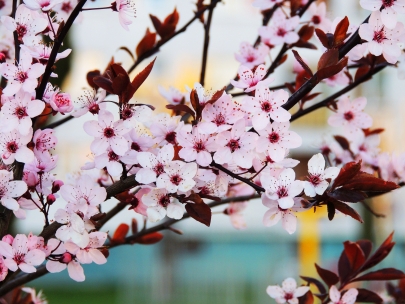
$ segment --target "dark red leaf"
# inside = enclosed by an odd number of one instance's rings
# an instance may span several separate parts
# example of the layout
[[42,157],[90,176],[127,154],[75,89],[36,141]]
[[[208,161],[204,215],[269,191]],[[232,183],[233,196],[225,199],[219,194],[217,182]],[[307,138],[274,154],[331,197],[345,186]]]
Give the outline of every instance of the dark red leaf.
[[155,244],[163,239],[163,235],[161,233],[157,232],[154,232],[149,234],[139,237],[141,238],[137,238],[135,242],[140,244],[147,245]]
[[140,73],[138,73],[132,81],[133,93],[134,94],[148,77],[153,67],[156,57],[155,58],[155,59],[148,64]]
[[111,242],[116,243],[124,243],[125,239],[125,237],[127,234],[129,230],[129,225],[123,223],[118,226],[118,227],[115,231],[111,240]]
[[324,286],[321,281],[320,281],[316,279],[311,277],[301,276],[300,277],[300,278],[309,283],[311,283],[315,285],[321,294],[326,294],[327,292],[326,288]]
[[215,92],[211,98],[211,99],[206,102],[207,103],[213,104],[214,103],[222,96],[226,88],[227,87],[223,87],[223,88]]
[[366,260],[365,256],[359,245],[356,243],[348,241],[347,241],[345,242],[344,243],[344,250],[349,261],[351,269],[352,274],[353,273],[362,267]]
[[327,67],[332,66],[337,64],[339,60],[339,53],[338,49],[337,49],[333,48],[335,49],[330,49],[323,53],[318,62],[318,64],[317,69],[320,70]]
[[166,105],[166,108],[170,109],[177,112],[184,112],[190,114],[195,120],[195,112],[190,108],[186,105],[182,104],[177,104],[179,105]]
[[132,234],[136,234],[138,231],[138,224],[136,219],[134,217],[131,222],[131,228]]
[[307,42],[313,36],[315,28],[313,26],[305,25],[298,31],[298,34],[300,37],[302,41]]
[[334,34],[334,45],[335,47],[341,45],[339,44],[343,43],[346,38],[349,25],[349,21],[347,17],[347,16],[339,22],[336,27]]
[[292,46],[300,48],[314,49],[315,50],[318,48],[313,44],[309,42],[305,42],[305,41],[300,40],[298,41],[292,45]]
[[353,281],[368,281],[381,280],[379,281],[394,280],[405,279],[405,274],[401,271],[394,268],[386,268],[371,272],[370,272],[354,279]]
[[322,279],[327,285],[329,287],[338,283],[339,281],[339,277],[333,272],[329,270],[321,268],[320,266],[315,263],[315,265],[317,272]]
[[361,161],[357,162],[350,162],[344,165],[341,169],[339,174],[336,178],[333,184],[332,189],[332,190],[337,188],[337,187],[341,186],[356,175],[359,172],[361,168]]
[[118,74],[112,81],[112,87],[115,95],[122,95],[128,88],[128,87],[130,84],[130,80],[128,74]]
[[164,39],[171,35],[175,32],[175,29],[179,20],[179,15],[176,8],[175,8],[173,12],[166,17],[164,21],[161,25],[160,29],[158,32],[159,35]]
[[374,192],[386,192],[391,191],[400,187],[396,183],[384,180],[376,177],[368,173],[364,172],[360,172],[342,186],[342,188],[346,189],[350,189],[363,191]]
[[101,75],[99,70],[88,71],[86,78],[88,83],[92,88],[96,90],[98,89],[98,85],[95,84],[93,80],[94,77],[99,76]]
[[368,240],[360,240],[356,242],[359,245],[363,252],[366,258],[366,260],[369,256],[372,250],[372,242]]
[[376,129],[363,129],[364,134],[366,137],[371,135],[378,134],[379,134],[385,131],[384,130],[383,128],[378,128]]
[[340,280],[340,282],[344,282],[350,276],[351,272],[351,268],[349,260],[346,254],[345,250],[343,250],[339,259],[338,264],[338,272]]
[[360,78],[362,77],[369,72],[371,67],[367,65],[363,66],[362,66],[358,68],[355,74],[354,80],[356,81]]
[[332,137],[334,137],[334,138],[344,150],[350,150],[350,144],[348,140],[344,137],[342,136],[336,135]]
[[124,47],[120,47],[119,50],[123,50],[124,51],[131,57],[134,62],[135,60],[135,58],[131,51],[126,47],[122,46]]
[[312,78],[313,74],[311,70],[301,57],[298,53],[297,51],[293,50],[292,51],[296,59],[307,73],[308,73]]
[[161,29],[162,24],[160,20],[155,16],[151,14],[149,15],[151,19],[151,20],[156,31],[157,32],[159,33]]
[[191,217],[209,227],[211,222],[211,217],[212,215],[210,207],[204,203],[195,204],[193,203],[188,203],[184,206],[187,212]]
[[308,291],[302,296],[298,298],[298,303],[301,304],[313,304],[314,302],[314,297],[311,291],[310,290]]
[[369,290],[361,288],[357,288],[358,292],[357,299],[356,297],[356,302],[378,303],[382,303],[383,301],[381,297],[377,294]]
[[95,76],[93,79],[93,83],[99,87],[105,90],[110,93],[114,94],[114,91],[112,85],[112,81],[109,79],[105,77],[101,76]]
[[186,199],[188,201],[195,202],[193,203],[200,204],[204,204],[204,201],[202,200],[200,195],[196,193],[193,193],[189,195]]
[[156,40],[156,33],[153,33],[149,31],[149,29],[148,27],[144,36],[138,44],[136,48],[136,55],[139,57],[154,47]]
[[393,232],[392,232],[376,251],[367,261],[363,268],[363,270],[365,270],[370,268],[376,265],[382,261],[390,252],[395,244],[392,240],[393,236]]
[[327,202],[327,206],[328,218],[331,222],[332,221],[335,215],[336,209],[334,204],[330,202]]
[[345,188],[338,188],[326,194],[330,197],[340,201],[356,203],[356,202],[363,201],[367,196],[364,192],[360,191],[344,189]]
[[320,41],[325,48],[329,49],[331,47],[329,43],[329,40],[325,32],[324,33],[321,29],[317,28],[316,30],[315,28],[315,32]]
[[348,205],[342,202],[335,200],[333,202],[334,208],[345,214],[350,216],[361,223],[365,222],[363,220],[356,210],[355,210]]
[[347,66],[348,58],[349,57],[345,57],[341,59],[337,64],[320,69],[316,74],[318,79],[318,81],[331,77],[335,75],[341,71]]

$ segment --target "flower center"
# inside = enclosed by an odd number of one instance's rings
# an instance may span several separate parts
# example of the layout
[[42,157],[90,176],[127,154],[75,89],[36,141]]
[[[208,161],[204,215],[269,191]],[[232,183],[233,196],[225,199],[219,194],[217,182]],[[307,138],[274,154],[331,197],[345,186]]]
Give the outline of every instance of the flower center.
[[114,129],[113,129],[109,127],[108,127],[104,129],[104,135],[106,138],[110,138],[114,136],[115,134]]
[[183,179],[182,178],[182,177],[177,174],[172,176],[171,176],[170,180],[172,184],[176,185],[177,187],[180,184]]
[[164,207],[167,207],[170,202],[170,197],[167,195],[162,196],[159,200],[159,204]]
[[283,28],[278,28],[277,33],[278,36],[283,37],[287,34],[287,31]]
[[223,114],[221,113],[219,113],[215,118],[213,122],[218,126],[225,124],[225,118]]
[[112,151],[111,151],[108,153],[109,161],[119,161],[119,156],[115,153]]
[[98,114],[100,109],[98,104],[96,103],[95,103],[89,106],[89,112],[93,114],[93,115]]
[[26,35],[27,31],[27,30],[26,26],[21,24],[17,24],[16,30],[19,42],[20,41],[22,41],[22,38]]
[[384,0],[382,1],[382,5],[385,9],[385,7],[389,7],[393,6],[393,5],[395,1],[396,0]]
[[261,105],[261,109],[265,112],[270,112],[272,110],[272,106],[267,100],[265,103],[264,101]]
[[197,141],[199,142],[195,142],[193,148],[198,152],[205,151],[205,149],[206,151],[205,146],[202,140]]
[[278,134],[279,133],[273,132],[269,134],[268,137],[269,141],[272,143],[277,143],[279,141],[280,137]]
[[122,119],[125,120],[131,118],[133,115],[133,110],[131,108],[127,107],[126,107],[121,111]]
[[0,0],[0,8],[1,10],[4,6],[5,8],[5,2],[2,0]]
[[344,118],[348,121],[354,120],[353,119],[354,117],[353,113],[349,111],[349,112],[344,113]]
[[312,22],[315,24],[320,24],[321,20],[321,18],[319,16],[315,15],[312,17]]
[[164,173],[164,167],[162,163],[158,163],[156,166],[154,166],[153,170],[156,174],[158,176],[163,173]]
[[17,72],[16,76],[16,80],[17,80],[21,83],[25,82],[26,79],[28,79],[28,74],[26,72],[20,71],[18,72]]
[[28,116],[26,112],[26,111],[25,107],[18,107],[15,109],[15,113],[14,114],[19,118],[17,119],[22,119],[23,117]]
[[286,301],[290,300],[294,298],[292,293],[285,293],[285,296],[284,297]]
[[255,56],[251,55],[249,55],[246,57],[246,61],[249,62],[253,62],[255,60]]
[[167,133],[165,137],[165,140],[169,143],[175,145],[176,143],[176,132],[172,131],[172,132]]
[[71,2],[66,2],[62,3],[62,5],[61,10],[67,13],[70,13],[72,11],[72,7],[70,3]]
[[231,152],[233,152],[239,149],[240,149],[240,147],[239,140],[233,139],[231,140],[230,140],[226,146],[230,148],[231,150]]
[[287,191],[286,187],[283,186],[281,187],[277,190],[277,195],[280,197],[278,198],[287,197],[288,195],[288,189]]
[[9,142],[7,145],[7,150],[11,153],[16,153],[18,149],[18,145],[14,140],[13,142]]
[[131,144],[131,149],[139,152],[140,150],[141,152],[141,149],[138,143],[134,142]]
[[374,31],[373,41],[376,41],[378,43],[382,43],[383,41],[383,40],[387,39],[386,34],[385,36],[384,28],[382,28],[382,29],[378,31]]
[[319,175],[313,175],[311,174],[308,178],[309,182],[315,186],[316,186],[321,183],[322,180],[321,179]]
[[17,252],[18,253],[15,253],[14,257],[14,261],[15,261],[17,265],[19,265],[24,262],[25,254]]

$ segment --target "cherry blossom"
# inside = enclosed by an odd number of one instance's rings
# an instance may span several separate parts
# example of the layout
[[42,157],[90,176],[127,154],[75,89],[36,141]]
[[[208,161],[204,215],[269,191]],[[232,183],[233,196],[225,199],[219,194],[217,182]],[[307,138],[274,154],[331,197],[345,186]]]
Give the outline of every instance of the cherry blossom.
[[352,137],[356,136],[356,133],[362,132],[361,129],[365,129],[371,127],[372,123],[372,118],[367,114],[363,112],[363,110],[367,103],[366,97],[360,97],[355,99],[351,102],[348,96],[343,96],[338,100],[337,105],[338,108],[336,113],[333,114],[329,117],[328,122],[331,126],[337,127],[342,126],[345,128],[346,134],[350,134],[351,138]]
[[27,135],[30,131],[31,126],[32,128],[32,122],[31,118],[33,118],[41,114],[45,107],[45,103],[40,100],[34,99],[32,101],[31,94],[23,91],[19,91],[15,96],[15,98],[6,103],[2,108],[1,115],[1,120],[0,124],[1,126],[2,132],[9,132],[16,128],[21,135]]
[[164,97],[169,104],[176,105],[180,104],[180,103],[186,99],[185,94],[179,91],[179,90],[172,86],[170,86],[168,90],[165,90],[162,86],[158,86],[159,93]]
[[128,25],[132,24],[132,20],[129,19],[129,17],[135,17],[136,10],[135,7],[135,3],[131,0],[116,0],[116,1],[112,3],[112,8],[113,10],[118,12],[119,21],[121,25],[124,29],[129,31],[129,29]]
[[147,134],[136,128],[132,128],[129,132],[124,135],[124,136],[128,141],[130,145],[130,148],[125,155],[120,158],[125,164],[137,164],[138,162],[137,156],[139,152],[146,152],[155,144],[155,140]]
[[3,281],[6,277],[8,273],[8,268],[5,263],[3,256],[0,256],[0,281]]
[[302,143],[302,139],[296,132],[288,130],[290,125],[290,122],[274,122],[269,124],[262,130],[256,130],[259,134],[259,138],[257,144],[257,150],[259,153],[264,152],[268,153],[272,159],[277,160],[284,158],[286,153],[287,149],[295,148],[299,147]]
[[79,117],[89,112],[94,115],[99,113],[101,109],[102,110],[106,110],[106,106],[103,102],[106,96],[106,91],[102,89],[100,89],[96,92],[95,90],[91,91],[87,90],[83,93],[83,95],[79,97],[79,101],[78,102],[80,106],[80,108],[74,110],[71,115],[75,117]]
[[247,97],[243,100],[242,105],[242,109],[248,113],[252,120],[252,124],[256,131],[264,129],[270,122],[270,118],[277,122],[285,122],[290,121],[291,115],[288,111],[281,107],[288,99],[288,93],[284,90],[270,91],[270,89],[264,86],[260,85],[256,88],[255,97]]
[[244,89],[245,92],[250,92],[255,90],[257,85],[260,84],[268,86],[274,79],[273,78],[269,78],[262,80],[266,74],[266,70],[265,65],[261,64],[256,68],[254,72],[249,68],[243,65],[239,67],[238,71],[239,81],[231,80],[231,84],[235,87]]
[[[63,0],[62,2],[54,6],[53,11],[54,11],[58,14],[56,16],[58,21],[62,21],[63,19],[66,23],[66,21],[75,7],[77,6],[78,2],[78,0]],[[80,22],[82,18],[82,14],[78,14],[80,15],[75,19],[75,22]]]
[[326,17],[326,6],[325,2],[321,2],[318,4],[314,2],[309,6],[308,11],[311,16],[311,21],[314,25],[315,27],[319,28],[325,32],[329,30],[331,26],[332,22],[327,18]]
[[8,30],[17,32],[17,36],[20,42],[30,45],[34,43],[39,41],[39,37],[36,36],[47,28],[48,23],[47,19],[42,17],[39,13],[31,10],[24,5],[19,5],[16,11],[16,15],[15,19],[8,16],[2,16],[0,20]]
[[87,134],[88,134],[97,138],[92,142],[91,147],[92,152],[98,155],[102,154],[109,147],[118,155],[122,156],[128,151],[129,145],[127,141],[123,136],[128,130],[126,130],[121,120],[114,123],[113,113],[106,111],[100,111],[98,117],[98,121],[86,121],[83,127]]
[[405,12],[405,0],[360,0],[360,4],[362,8],[373,11],[377,11],[381,10],[381,18],[383,23],[387,28],[392,29],[396,27],[397,21],[397,13],[404,14]]
[[220,133],[215,137],[215,141],[217,145],[217,149],[214,155],[214,161],[219,164],[223,164],[225,163],[230,164],[233,162],[237,165],[243,168],[249,168],[252,166],[253,158],[255,157],[255,153],[253,151],[255,148],[258,137],[256,133],[250,132],[246,132],[245,127],[245,121],[242,119],[236,122],[232,127],[231,131],[225,131]]
[[57,93],[52,96],[52,97],[49,103],[53,110],[62,114],[65,114],[71,112],[74,108],[74,106],[71,99],[70,94],[66,93]]
[[[21,48],[28,52],[33,58],[37,60],[41,63],[45,65],[46,65],[49,59],[52,49],[52,48],[43,44],[38,44],[34,45],[28,46],[22,44]],[[72,50],[71,49],[67,49],[62,52],[57,54],[56,57],[55,62],[61,59],[65,58],[70,54]]]
[[165,113],[161,113],[155,117],[156,122],[152,123],[149,128],[150,131],[155,138],[156,142],[161,145],[164,145],[168,143],[173,145],[177,144],[176,138],[177,134],[184,124],[181,120],[180,122],[181,116],[176,116],[172,117]]
[[42,11],[47,12],[51,10],[54,6],[62,2],[64,0],[24,0],[25,5],[30,9],[33,10],[37,10],[41,9]]
[[329,304],[355,304],[358,293],[358,290],[354,288],[347,290],[345,294],[341,297],[341,293],[340,292],[336,287],[337,286],[333,285],[330,287],[329,294],[330,300]]
[[30,294],[32,304],[48,304],[48,303],[45,297],[42,293],[42,290],[39,291],[37,295],[35,288],[25,287],[21,289],[26,293]]
[[34,154],[26,145],[31,141],[32,135],[32,131],[26,135],[23,136],[15,130],[8,133],[2,133],[2,137],[0,139],[0,151],[2,160],[6,164],[12,164],[16,160],[20,162],[28,163],[34,160]]
[[21,50],[20,55],[20,60],[17,66],[6,62],[0,65],[0,74],[8,80],[7,86],[3,89],[3,93],[7,96],[11,96],[18,92],[21,89],[25,91],[30,93],[34,91],[38,83],[37,78],[43,74],[45,70],[45,66],[39,63],[32,64],[32,56],[24,50]]
[[325,160],[321,153],[319,153],[313,156],[312,156],[308,163],[308,171],[309,173],[308,180],[303,182],[304,184],[304,191],[307,196],[313,197],[317,194],[321,196],[329,185],[327,179],[335,179],[339,173],[340,169],[336,167],[330,167],[325,169]]
[[120,161],[122,160],[120,156],[115,153],[112,149],[108,148],[105,152],[99,155],[95,156],[94,160],[94,164],[95,168],[101,169],[106,168],[108,172],[111,176],[119,176],[122,174],[123,170],[122,164]]
[[83,248],[87,245],[89,241],[89,237],[87,232],[85,229],[85,225],[83,219],[77,214],[73,212],[68,212],[62,209],[58,209],[55,213],[54,217],[57,222],[63,224],[56,232],[55,236],[59,239],[64,242],[71,241]]
[[[224,212],[227,216],[228,215],[234,228],[241,230],[246,228],[246,222],[242,213],[246,209],[248,205],[248,201],[241,202],[231,202],[228,206]],[[238,183],[238,184],[230,186],[227,193],[227,197],[234,197],[248,195],[253,195],[255,190],[251,187],[243,183]]]
[[367,45],[370,53],[376,56],[383,55],[387,62],[394,64],[397,62],[398,58],[401,54],[401,50],[398,44],[399,43],[405,40],[405,29],[402,23],[398,22],[393,29],[386,28],[381,20],[381,13],[378,11],[374,11],[371,15],[368,22],[361,25],[359,29],[359,33],[360,37],[368,42]]
[[44,152],[49,150],[54,149],[58,141],[56,136],[54,134],[54,130],[50,129],[45,129],[43,130],[39,129],[35,131],[33,138],[33,142],[35,146],[34,151]]
[[12,10],[12,2],[3,0],[0,5],[0,16],[7,16],[11,14]]
[[346,70],[343,70],[338,73],[334,75],[323,80],[326,84],[332,87],[334,87],[337,85],[344,86],[349,84],[350,80],[345,71]]
[[176,219],[181,219],[185,211],[184,205],[178,202],[174,198],[169,196],[168,191],[165,189],[154,188],[148,193],[143,196],[143,203],[148,207],[147,212],[148,220],[155,222],[163,219],[166,215],[171,218]]
[[204,167],[210,165],[212,161],[211,151],[215,151],[216,145],[214,138],[208,135],[202,134],[199,131],[199,126],[194,126],[190,132],[185,128],[182,129],[177,138],[179,143],[183,147],[179,152],[179,156],[185,160],[185,161],[190,162],[195,160],[199,165]]
[[64,243],[65,247],[71,254],[75,255],[78,262],[82,264],[89,264],[93,262],[99,265],[104,264],[108,261],[106,258],[101,252],[98,248],[102,247],[104,243],[107,238],[107,233],[98,231],[89,233],[89,242],[87,246],[83,248],[81,248],[77,245],[71,242]]
[[193,179],[197,172],[197,167],[198,167],[196,163],[186,163],[179,161],[172,161],[165,165],[164,168],[165,173],[161,174],[157,179],[156,186],[159,188],[163,188],[167,189],[171,193],[176,193],[177,191],[186,192],[190,190],[194,187],[195,183]]
[[19,209],[19,205],[15,199],[15,198],[20,196],[24,194],[27,190],[27,184],[23,181],[10,181],[14,178],[11,172],[4,170],[0,170],[0,196],[1,204],[7,208],[11,210],[16,211]]
[[17,271],[18,268],[27,273],[31,273],[36,272],[36,268],[33,266],[38,266],[44,261],[45,257],[45,253],[38,249],[29,249],[27,236],[23,234],[17,234],[13,241],[12,245],[9,244],[3,241],[0,241],[0,254],[5,257],[4,262],[8,269],[12,271]]
[[282,282],[282,286],[275,285],[267,287],[266,291],[268,295],[276,300],[276,302],[281,304],[287,302],[290,304],[298,304],[298,300],[297,298],[302,296],[309,291],[309,286],[301,286],[297,288],[296,281],[292,278],[287,278]]
[[235,54],[235,59],[248,68],[252,69],[252,68],[261,64],[265,62],[265,58],[268,54],[269,53],[269,49],[265,44],[261,44],[256,48],[247,42],[242,42],[240,46],[240,54]]
[[295,180],[295,174],[294,169],[288,168],[283,170],[277,178],[268,174],[264,174],[267,172],[263,172],[260,179],[261,183],[265,190],[265,193],[268,198],[273,201],[277,201],[280,208],[285,209],[291,208],[294,204],[294,198],[301,193],[303,189],[303,185],[302,181]]

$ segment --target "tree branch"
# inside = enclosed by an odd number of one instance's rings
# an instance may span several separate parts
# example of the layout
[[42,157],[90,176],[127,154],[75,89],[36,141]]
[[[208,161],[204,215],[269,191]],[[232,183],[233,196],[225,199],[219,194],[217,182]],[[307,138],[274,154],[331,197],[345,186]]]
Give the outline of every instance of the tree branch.
[[68,121],[69,121],[74,118],[76,118],[70,115],[67,116],[59,120],[49,124],[42,129],[53,129],[63,124]]

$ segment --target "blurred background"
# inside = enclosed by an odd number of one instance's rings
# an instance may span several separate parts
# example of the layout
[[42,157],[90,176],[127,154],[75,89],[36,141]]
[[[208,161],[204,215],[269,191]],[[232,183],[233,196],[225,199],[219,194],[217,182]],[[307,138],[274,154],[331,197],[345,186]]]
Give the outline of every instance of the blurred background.
[[[363,225],[344,215],[337,215],[332,222],[328,221],[325,210],[300,214],[297,232],[291,236],[281,228],[281,224],[268,229],[262,225],[262,217],[266,209],[259,201],[252,201],[245,212],[247,227],[244,231],[235,231],[226,215],[220,213],[226,208],[217,207],[210,229],[192,220],[181,221],[174,227],[183,231],[183,237],[166,231],[164,240],[157,245],[147,246],[140,245],[120,247],[111,251],[106,265],[85,265],[86,282],[77,283],[69,278],[67,272],[42,277],[29,285],[42,289],[51,303],[178,303],[273,303],[264,290],[269,285],[280,284],[285,277],[315,276],[314,261],[326,268],[335,269],[345,240],[354,241],[363,238],[371,238],[377,246],[395,229],[396,246],[385,264],[405,270],[405,235],[403,189],[375,199],[370,203],[376,212],[385,214],[386,218],[374,218],[360,206],[354,206],[366,221]],[[87,87],[86,72],[96,69],[103,71],[112,57],[127,68],[133,63],[131,57],[119,48],[124,46],[133,52],[148,27],[153,30],[149,16],[150,12],[162,20],[176,7],[180,15],[179,28],[192,18],[196,0],[136,0],[137,15],[127,33],[119,24],[117,14],[107,10],[85,12],[80,23],[73,26],[68,43],[73,49],[68,65],[64,67],[66,74],[61,85],[63,91],[69,92],[76,100]],[[234,58],[242,41],[254,42],[261,19],[260,11],[251,6],[251,0],[225,0],[216,7],[213,17],[205,88],[214,92],[227,84],[235,75],[239,64]],[[174,86],[182,91],[199,81],[204,32],[201,22],[195,22],[183,33],[161,48],[151,75],[135,96],[135,101],[155,105],[158,111],[164,109],[165,101],[158,92],[158,85],[165,87]],[[374,119],[373,128],[384,128],[381,147],[383,151],[404,152],[404,83],[398,80],[396,69],[386,69],[371,81],[350,92],[351,97],[366,96],[369,101],[366,110]],[[86,116],[57,128],[59,164],[57,175],[64,180],[66,173],[77,171],[88,159],[91,137],[82,131],[83,122],[93,118]],[[293,158],[300,159],[297,176],[304,176],[308,159],[317,152],[316,145],[323,136],[332,130],[327,127],[328,110],[322,109],[293,123],[292,128],[303,137],[303,146],[292,154]],[[329,18],[347,15],[352,23],[360,24],[368,14],[355,0],[327,0]],[[274,86],[292,80],[292,55],[284,66],[276,70]],[[123,211],[105,227],[112,233],[120,223],[130,224],[132,217],[142,220],[132,211]],[[39,232],[42,225],[34,224],[39,215],[32,211],[29,221],[15,223],[25,232]],[[300,48],[299,53],[315,68],[319,53]],[[322,91],[319,100],[340,89],[321,85],[317,91]],[[88,2],[88,7],[109,6],[109,1]],[[140,71],[152,58],[144,61],[131,76]],[[382,290],[383,286],[377,283],[374,290]],[[108,202],[105,210],[113,206],[113,202]],[[272,56],[276,56],[278,50],[273,50]]]

